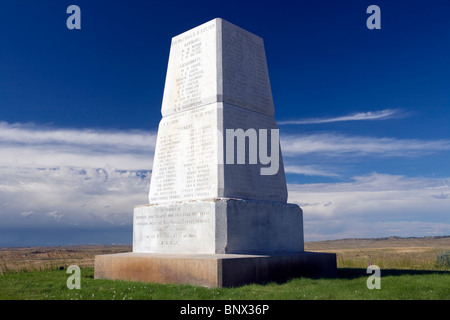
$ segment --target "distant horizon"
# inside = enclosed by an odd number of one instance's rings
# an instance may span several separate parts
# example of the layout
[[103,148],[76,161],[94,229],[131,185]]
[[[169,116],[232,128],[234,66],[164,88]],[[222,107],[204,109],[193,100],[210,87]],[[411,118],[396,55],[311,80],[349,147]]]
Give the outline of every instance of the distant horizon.
[[[70,243],[72,242],[62,243],[58,239],[58,243],[53,244],[49,243],[41,242],[44,244],[32,244],[28,245],[24,244],[20,245],[4,245],[0,241],[0,248],[17,248],[40,247],[51,247],[82,246],[115,246],[113,245],[122,246],[132,246],[132,240],[129,242],[118,242],[120,241],[112,242],[85,242],[87,243],[82,242]],[[421,236],[395,236],[395,235],[379,237],[370,237],[348,238],[325,239],[319,240],[305,240],[304,243],[322,242],[333,241],[356,240],[375,240],[398,239],[410,239],[445,238],[449,238],[450,234],[445,235]],[[128,231],[124,231],[123,229],[122,238],[133,234]],[[114,234],[114,239],[121,237],[117,237]]]

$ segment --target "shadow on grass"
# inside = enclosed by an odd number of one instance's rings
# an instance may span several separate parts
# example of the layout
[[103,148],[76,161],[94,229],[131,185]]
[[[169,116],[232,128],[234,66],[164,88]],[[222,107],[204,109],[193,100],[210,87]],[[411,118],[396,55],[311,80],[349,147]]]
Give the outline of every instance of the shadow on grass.
[[[432,270],[423,270],[401,269],[380,269],[381,273],[381,276],[390,276],[413,275],[422,275],[433,274],[450,275],[450,271]],[[359,268],[338,268],[336,278],[347,279],[354,279],[363,277],[366,278],[371,273],[367,273],[367,269]]]
[[[336,279],[342,279],[351,280],[361,278],[366,278],[374,273],[367,273],[367,269],[363,268],[337,268],[337,275],[328,275],[306,274],[296,277],[290,277],[288,278],[282,277],[282,279],[273,279],[269,281],[265,282],[250,282],[246,284],[258,283],[261,284],[274,283],[280,285],[285,284],[297,278],[305,278],[318,280],[323,279],[327,279],[331,280]],[[391,276],[414,275],[428,275],[432,274],[445,275],[450,275],[450,270],[425,270],[403,269],[380,269],[382,278],[384,276]]]

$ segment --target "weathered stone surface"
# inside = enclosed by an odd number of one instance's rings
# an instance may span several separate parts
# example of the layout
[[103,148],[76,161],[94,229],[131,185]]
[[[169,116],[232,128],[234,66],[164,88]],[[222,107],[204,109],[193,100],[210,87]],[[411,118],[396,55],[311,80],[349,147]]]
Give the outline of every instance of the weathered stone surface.
[[[277,129],[275,118],[224,103],[218,102],[165,117],[161,121],[159,127],[149,194],[149,203],[161,203],[195,199],[218,198],[222,197],[282,202],[287,202],[287,191],[283,161],[280,148],[273,150],[268,149],[265,154],[271,156],[273,160],[268,164],[262,164],[260,160],[261,148],[250,149],[250,144],[257,146],[263,130]],[[251,129],[256,133],[256,140],[249,142],[247,138],[244,150],[237,148],[232,162],[226,160],[226,145],[232,141],[226,138],[226,129],[236,130],[236,127],[245,131]],[[261,168],[269,168],[273,166],[276,174],[261,174]],[[251,150],[256,157],[257,163],[250,165],[249,154]],[[245,164],[238,164],[237,158],[241,154],[245,154]],[[237,137],[234,145],[238,145]]]
[[[222,19],[217,18],[179,35],[172,39],[162,106],[162,119],[159,126],[149,196],[149,203],[159,203],[192,199],[218,198],[222,197],[287,202],[287,191],[281,150],[271,150],[265,154],[274,159],[268,164],[260,161],[262,152],[257,151],[257,163],[250,164],[254,150],[259,150],[258,145],[263,130],[277,129],[263,40],[259,37]],[[256,139],[248,140],[245,150],[236,150],[236,162],[231,163],[226,156],[226,129],[235,130],[254,130],[258,135]],[[245,154],[246,166],[237,161],[238,153]]]
[[208,253],[254,253],[303,252],[303,232],[302,211],[297,205],[287,204],[287,191],[284,168],[282,159],[264,48],[262,39],[222,19],[215,19],[173,38],[171,47],[162,107],[162,119],[159,126],[149,194],[149,205],[136,207],[134,215],[133,252]]
[[271,116],[275,115],[263,39],[222,19],[217,18],[172,38],[162,106],[162,115],[166,116],[216,102],[224,102]]
[[303,235],[302,211],[297,205],[291,204],[235,199],[213,199],[209,200],[184,201],[164,204],[144,205],[136,207],[134,213],[133,238],[133,252],[169,253],[195,253],[216,254],[249,253],[253,254],[299,252],[304,251]]
[[275,281],[286,281],[292,278],[302,276],[318,276],[331,277],[336,275],[336,254],[306,252],[294,254],[266,255],[243,255],[225,254],[221,255],[181,254],[134,253],[126,253],[96,256],[95,261],[95,279],[107,279],[126,280],[146,282],[191,284],[209,287],[234,287],[252,283],[263,283]]

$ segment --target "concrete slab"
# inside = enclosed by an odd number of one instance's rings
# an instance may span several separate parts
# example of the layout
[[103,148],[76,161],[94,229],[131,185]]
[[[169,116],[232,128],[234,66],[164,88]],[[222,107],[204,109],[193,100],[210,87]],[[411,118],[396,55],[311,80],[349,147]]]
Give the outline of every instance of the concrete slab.
[[106,255],[99,255],[95,257],[95,279],[102,279],[125,280],[145,282],[189,284],[210,287],[234,287],[252,283],[283,282],[293,278],[302,276],[325,277],[332,277],[336,275],[336,255],[332,253],[301,252],[292,254],[264,255],[218,254],[166,254],[130,252],[126,253]]

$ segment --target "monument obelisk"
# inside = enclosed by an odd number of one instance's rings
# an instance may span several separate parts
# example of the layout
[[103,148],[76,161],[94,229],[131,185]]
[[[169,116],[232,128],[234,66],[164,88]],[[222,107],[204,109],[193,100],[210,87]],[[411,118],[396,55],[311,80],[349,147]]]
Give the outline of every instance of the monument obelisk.
[[188,283],[210,286],[231,286],[254,282],[274,281],[304,274],[333,274],[336,270],[336,258],[334,254],[317,254],[304,252],[303,233],[303,213],[299,206],[287,203],[287,189],[267,65],[263,39],[222,19],[217,18],[172,38],[161,112],[162,117],[158,130],[149,194],[149,203],[135,207],[133,222],[133,253],[97,256],[95,278],[125,279],[146,281]]

